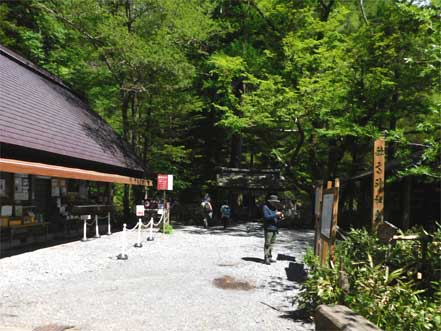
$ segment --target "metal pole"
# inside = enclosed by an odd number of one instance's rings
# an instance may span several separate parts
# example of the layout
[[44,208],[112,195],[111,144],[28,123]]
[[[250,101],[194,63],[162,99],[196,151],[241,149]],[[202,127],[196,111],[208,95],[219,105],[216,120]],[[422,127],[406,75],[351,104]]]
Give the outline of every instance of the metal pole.
[[107,216],[108,222],[108,231],[107,235],[109,235],[110,237],[111,233],[111,216],[109,211]]
[[163,219],[162,217],[163,221],[163,233],[165,233],[165,218],[166,214],[165,216],[166,208],[166,192],[164,189],[163,196]]
[[83,230],[83,237],[81,241],[85,242],[86,240],[87,242],[87,219],[84,219]]
[[95,238],[100,238],[99,232],[98,219],[98,215],[95,215],[95,225],[96,231]]
[[127,226],[124,222],[123,226],[123,230],[121,244],[122,242],[121,248],[121,252],[117,257],[117,259],[122,260],[127,260],[128,258],[128,257],[125,251],[126,249],[126,228]]
[[141,248],[142,247],[141,240],[142,221],[142,220],[143,219],[139,218],[138,224],[137,241],[134,246],[134,247],[139,248]]

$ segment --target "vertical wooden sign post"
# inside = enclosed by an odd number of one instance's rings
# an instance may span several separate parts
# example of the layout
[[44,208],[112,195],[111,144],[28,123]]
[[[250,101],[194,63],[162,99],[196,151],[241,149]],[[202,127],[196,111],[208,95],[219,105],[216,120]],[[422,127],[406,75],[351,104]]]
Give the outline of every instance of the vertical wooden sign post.
[[379,138],[374,142],[373,161],[373,197],[372,220],[372,231],[375,232],[379,224],[381,224],[384,220],[384,183],[385,161],[385,142],[384,138]]

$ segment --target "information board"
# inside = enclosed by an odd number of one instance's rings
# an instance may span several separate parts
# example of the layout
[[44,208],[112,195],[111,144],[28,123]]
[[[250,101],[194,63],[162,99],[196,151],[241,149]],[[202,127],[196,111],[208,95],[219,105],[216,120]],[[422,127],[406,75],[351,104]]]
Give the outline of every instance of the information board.
[[331,230],[333,214],[334,196],[334,194],[324,194],[323,197],[322,209],[321,218],[321,234],[327,238],[331,238]]
[[158,174],[157,179],[157,190],[173,190],[173,175],[162,174]]

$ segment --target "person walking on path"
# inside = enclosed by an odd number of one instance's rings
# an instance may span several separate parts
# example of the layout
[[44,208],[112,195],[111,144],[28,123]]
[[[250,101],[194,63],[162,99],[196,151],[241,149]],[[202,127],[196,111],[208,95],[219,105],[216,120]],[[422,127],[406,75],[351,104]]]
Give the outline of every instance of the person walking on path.
[[220,209],[221,217],[224,229],[226,229],[230,222],[231,214],[231,209],[227,202],[225,200]]
[[283,213],[278,209],[281,209],[281,205],[277,195],[269,195],[267,201],[263,206],[264,232],[265,241],[264,244],[264,263],[269,265],[273,262],[277,262],[272,257],[272,251],[278,232],[278,222],[283,220]]
[[211,222],[213,215],[213,210],[210,197],[206,195],[204,201],[201,203],[203,216],[203,224],[205,228],[209,228],[208,227],[209,222]]

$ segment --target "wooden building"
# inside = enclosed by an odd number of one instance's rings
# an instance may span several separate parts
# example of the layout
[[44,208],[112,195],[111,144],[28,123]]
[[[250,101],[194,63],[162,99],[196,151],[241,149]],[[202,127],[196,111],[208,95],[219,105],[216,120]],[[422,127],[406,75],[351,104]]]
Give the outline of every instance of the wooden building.
[[[145,169],[131,149],[102,118],[92,111],[85,102],[60,80],[12,51],[0,45],[0,222],[3,241],[14,232],[23,232],[22,241],[33,241],[28,239],[33,230],[53,232],[67,231],[76,221],[81,213],[81,207],[89,206],[83,209],[86,214],[108,211],[112,202],[112,183],[140,185],[151,185],[150,181],[144,179]],[[10,240],[10,246],[15,244]]]

